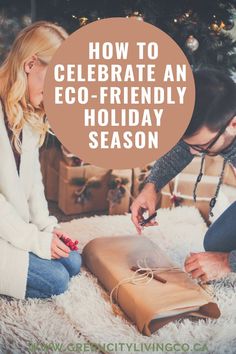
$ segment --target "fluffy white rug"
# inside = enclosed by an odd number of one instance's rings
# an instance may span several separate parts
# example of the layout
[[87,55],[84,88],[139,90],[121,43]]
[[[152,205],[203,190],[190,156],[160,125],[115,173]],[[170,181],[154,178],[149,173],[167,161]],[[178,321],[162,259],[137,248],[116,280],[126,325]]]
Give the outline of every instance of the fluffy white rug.
[[[24,301],[14,300],[8,303],[6,299],[0,298],[1,319],[0,324],[0,352],[7,353],[24,353],[28,352],[27,342],[43,342],[84,343],[88,341],[102,345],[106,343],[117,343],[117,350],[98,350],[92,352],[129,353],[158,353],[154,350],[140,349],[142,345],[185,343],[189,344],[190,348],[184,352],[196,353],[193,349],[194,343],[199,343],[203,346],[206,345],[204,353],[236,353],[236,305],[235,301],[236,277],[232,274],[223,281],[214,282],[214,287],[218,303],[222,313],[221,319],[193,322],[187,319],[170,323],[161,329],[151,337],[146,337],[140,334],[134,326],[121,316],[115,316],[112,311],[107,294],[100,286],[95,278],[83,268],[81,274],[73,278],[67,292],[48,301],[36,300]],[[158,211],[159,226],[145,229],[144,234],[164,249],[171,258],[181,265],[189,252],[203,250],[202,243],[206,227],[198,211],[192,207],[184,207],[171,210],[163,209]],[[102,216],[75,220],[62,224],[64,230],[79,238],[81,249],[90,240],[96,237],[134,234],[135,230],[130,220],[130,215],[125,216]],[[121,351],[119,343],[124,343],[125,350]],[[126,347],[126,343],[133,345],[131,351]],[[176,352],[167,348],[162,353]],[[133,349],[135,344],[141,346]]]
[[[64,313],[63,309],[57,306],[54,300],[44,300],[30,299],[26,301],[24,300],[11,300],[9,301],[4,298],[0,298],[0,353],[8,354],[37,353],[48,353],[48,351],[39,350],[33,351],[35,349],[34,344],[38,344],[38,349],[45,344],[55,343],[85,343],[89,341],[81,334],[79,329]],[[51,353],[56,351],[50,351]]]
[[[134,326],[120,316],[114,316],[105,291],[99,286],[96,279],[84,270],[80,276],[75,277],[72,281],[68,292],[56,298],[57,305],[63,307],[65,312],[78,328],[94,343],[160,343],[188,343],[192,352],[192,345],[196,343],[207,344],[208,353],[236,353],[236,305],[235,301],[236,277],[232,274],[223,281],[215,282],[214,286],[217,298],[222,314],[220,320],[201,320],[194,323],[187,319],[169,324],[161,329],[150,338],[141,335]],[[198,211],[192,207],[184,207],[171,210],[163,209],[158,211],[159,226],[146,229],[144,234],[164,249],[170,257],[182,266],[184,259],[190,251],[203,251],[203,237],[207,228]],[[76,235],[81,242],[81,248],[92,238],[103,236],[134,234],[134,228],[130,220],[130,215],[125,216],[106,216],[77,220],[64,224],[63,228],[70,233]],[[122,353],[118,348],[111,353]]]

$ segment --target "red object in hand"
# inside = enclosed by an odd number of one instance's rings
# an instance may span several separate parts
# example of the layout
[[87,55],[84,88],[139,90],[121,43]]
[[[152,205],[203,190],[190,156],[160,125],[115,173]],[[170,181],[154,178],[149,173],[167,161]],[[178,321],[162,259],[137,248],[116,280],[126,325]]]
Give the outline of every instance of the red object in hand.
[[65,244],[66,245],[72,250],[78,250],[77,243],[78,245],[78,240],[76,240],[73,242],[70,238],[62,236],[60,238]]

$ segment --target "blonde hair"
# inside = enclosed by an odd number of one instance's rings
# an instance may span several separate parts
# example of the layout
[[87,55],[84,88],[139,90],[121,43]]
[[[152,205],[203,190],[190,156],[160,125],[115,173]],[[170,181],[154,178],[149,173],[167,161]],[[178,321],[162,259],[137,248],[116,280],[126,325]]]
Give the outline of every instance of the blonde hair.
[[48,65],[52,58],[55,52],[59,47],[64,39],[66,39],[68,35],[63,28],[55,24],[45,21],[38,21],[25,28],[18,34],[8,55],[0,69],[0,97],[2,100],[8,121],[9,126],[13,133],[13,144],[17,151],[21,153],[21,145],[19,137],[25,122],[29,123],[39,134],[39,146],[43,144],[46,134],[49,130],[49,125],[45,118],[45,111],[42,103],[38,108],[33,107],[30,103],[28,95],[27,77],[24,66],[25,62],[33,56],[37,58],[41,64]]

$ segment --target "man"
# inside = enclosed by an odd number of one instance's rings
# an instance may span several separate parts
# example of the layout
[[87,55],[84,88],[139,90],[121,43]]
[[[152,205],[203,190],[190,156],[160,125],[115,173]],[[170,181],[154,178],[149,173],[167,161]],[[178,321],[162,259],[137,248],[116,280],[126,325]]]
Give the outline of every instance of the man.
[[[157,192],[161,190],[165,185],[185,168],[192,160],[195,155],[202,155],[202,164],[206,155],[214,156],[221,155],[224,159],[224,164],[219,181],[216,194],[210,201],[210,211],[213,209],[222,180],[225,164],[226,162],[230,163],[236,170],[236,84],[226,75],[218,71],[205,69],[194,72],[196,91],[196,100],[193,115],[190,123],[183,137],[176,146],[160,159],[156,161],[142,191],[133,203],[131,207],[132,215],[132,220],[139,234],[142,229],[140,224],[143,219],[143,213],[146,209],[150,215],[154,213],[157,201]],[[187,272],[191,273],[192,277],[205,281],[222,278],[230,272],[236,272],[236,201],[209,227],[204,239],[204,247],[207,252],[191,253],[185,262],[185,268]],[[202,171],[200,171],[194,190],[194,197],[196,197],[196,187],[202,176]],[[149,226],[157,224],[154,220],[145,226]]]

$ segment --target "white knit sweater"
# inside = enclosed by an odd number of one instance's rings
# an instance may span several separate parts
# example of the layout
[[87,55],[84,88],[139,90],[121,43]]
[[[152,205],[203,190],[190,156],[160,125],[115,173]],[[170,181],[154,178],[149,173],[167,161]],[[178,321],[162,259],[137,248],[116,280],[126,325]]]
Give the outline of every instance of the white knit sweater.
[[49,215],[47,203],[45,197],[39,160],[38,143],[39,135],[35,133],[28,124],[24,125],[22,137],[22,148],[20,168],[20,174],[18,175],[17,168],[5,125],[2,107],[0,104],[0,294],[12,296],[21,299],[25,298],[29,258],[29,251],[44,259],[51,259],[51,249],[52,231],[55,226],[58,227],[56,218]]

